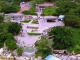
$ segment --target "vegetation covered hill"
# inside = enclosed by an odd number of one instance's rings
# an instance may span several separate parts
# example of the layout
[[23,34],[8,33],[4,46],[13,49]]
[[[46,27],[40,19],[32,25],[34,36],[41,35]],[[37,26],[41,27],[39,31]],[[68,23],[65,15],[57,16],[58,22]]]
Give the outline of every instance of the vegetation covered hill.
[[[48,2],[52,2],[50,3],[54,2],[56,8],[50,7],[46,8],[43,12],[43,15],[57,15],[57,16],[61,14],[64,14],[65,16],[65,18],[63,22],[65,23],[65,27],[56,27],[54,28],[50,31],[51,33],[53,39],[54,37],[53,42],[54,42],[52,46],[54,49],[66,49],[70,51],[71,49],[71,51],[74,50],[76,52],[80,52],[80,0],[74,0],[76,1],[72,0],[0,0],[0,12],[9,13],[13,13],[19,11],[20,7],[20,5],[19,7],[20,2],[24,1],[28,1],[32,2],[32,8],[28,11],[25,13],[30,14],[35,14],[35,5],[39,3]],[[8,22],[9,23],[3,23],[4,15],[0,15],[0,47],[3,47],[3,43],[6,42],[6,46],[7,45],[9,49],[13,50],[17,48],[16,42],[14,38],[12,37],[16,34],[18,34],[21,28],[21,25],[20,24]],[[43,42],[43,38],[41,41],[37,42],[36,41],[36,46],[37,46],[39,50],[38,50],[40,53],[37,52],[36,54],[41,55],[41,56],[45,54],[42,54],[46,51],[47,52],[49,51],[49,53],[48,52],[44,57],[48,54],[51,52],[50,51],[49,46],[46,46],[45,42],[44,40]],[[41,45],[39,44],[44,43]],[[46,40],[45,37],[44,39]],[[47,41],[46,42],[48,44]],[[48,11],[50,12],[47,12]]]

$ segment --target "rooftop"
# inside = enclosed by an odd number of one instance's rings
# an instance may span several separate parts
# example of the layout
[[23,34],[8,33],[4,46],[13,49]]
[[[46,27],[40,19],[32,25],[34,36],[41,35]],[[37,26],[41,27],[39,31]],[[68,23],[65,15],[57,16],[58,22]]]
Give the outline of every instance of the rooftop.
[[50,6],[54,6],[54,4],[52,3],[42,3],[44,4],[39,4],[39,6],[43,6],[47,7]]
[[57,16],[44,16],[44,18],[48,19],[51,18],[49,19],[55,18],[56,20]]
[[46,60],[62,60],[52,55],[48,55],[45,59]]

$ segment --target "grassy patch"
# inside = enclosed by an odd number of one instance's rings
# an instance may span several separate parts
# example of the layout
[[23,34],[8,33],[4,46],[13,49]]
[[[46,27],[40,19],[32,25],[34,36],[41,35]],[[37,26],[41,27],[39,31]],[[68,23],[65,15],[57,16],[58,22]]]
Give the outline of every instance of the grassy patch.
[[32,20],[25,20],[23,21],[19,21],[22,22],[28,23]]
[[29,33],[27,34],[32,36],[35,35],[42,35],[39,33],[30,32],[32,33]]
[[37,20],[33,20],[33,22],[31,23],[35,24],[39,24]]
[[42,16],[49,16],[56,15],[56,8],[54,7],[48,7],[44,9],[43,12]]

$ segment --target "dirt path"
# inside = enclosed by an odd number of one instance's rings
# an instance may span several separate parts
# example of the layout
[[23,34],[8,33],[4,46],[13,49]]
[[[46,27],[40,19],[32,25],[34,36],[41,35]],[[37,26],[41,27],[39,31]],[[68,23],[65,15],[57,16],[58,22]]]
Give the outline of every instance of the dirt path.
[[28,6],[24,6],[24,7],[20,9],[21,10],[17,12],[19,13],[22,13],[22,11],[29,10],[31,8]]

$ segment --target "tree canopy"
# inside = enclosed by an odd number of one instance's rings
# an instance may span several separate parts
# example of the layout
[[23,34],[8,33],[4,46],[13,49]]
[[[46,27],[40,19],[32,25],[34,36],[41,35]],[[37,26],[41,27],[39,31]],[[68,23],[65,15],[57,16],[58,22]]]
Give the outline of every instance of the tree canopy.
[[53,37],[54,44],[52,45],[54,49],[66,49],[70,47],[73,47],[74,45],[74,41],[72,40],[73,36],[73,35],[70,29],[63,27],[58,27],[60,26],[52,28],[50,32],[49,31],[49,35]]
[[14,35],[18,34],[20,32],[21,28],[21,24],[16,23],[12,23],[8,28],[8,32],[13,34]]
[[4,14],[0,14],[0,23],[4,22]]
[[77,6],[75,2],[67,1],[62,1],[55,3],[58,4],[58,3],[61,4],[57,6],[60,8],[57,8],[56,12],[57,10],[57,15],[64,14],[65,14],[71,10],[71,9],[75,9]]
[[[7,47],[9,48],[7,49],[13,50],[17,49],[17,47],[16,40],[15,40],[13,35],[11,34],[13,33],[9,33],[8,30],[9,26],[10,26],[14,23],[9,22],[5,22],[7,23],[1,23],[0,26],[0,48],[2,48],[4,44],[5,41]],[[16,24],[14,24],[14,25],[15,25]],[[16,25],[16,27],[17,27],[17,26]],[[15,28],[15,27],[14,26],[14,28]]]
[[9,1],[13,1],[11,0],[3,0],[1,1],[0,2],[0,12],[9,13],[13,13],[19,11],[20,7],[18,3],[13,2],[13,3]]
[[23,50],[21,47],[18,47],[17,50],[18,56],[22,56]]
[[[6,42],[6,45],[8,48],[9,49],[13,51],[13,50],[17,49],[18,46],[17,45],[15,39],[6,39],[5,44]],[[14,47],[14,45],[15,45],[15,46]]]
[[71,26],[76,28],[80,28],[80,20],[79,16],[73,15],[66,15],[65,19],[64,20],[66,26]]
[[[50,48],[52,44],[52,41],[45,38],[45,37],[42,36],[40,40],[39,40],[35,44],[38,50],[36,53],[36,56],[42,56],[42,58],[44,58],[51,53],[51,49]],[[45,52],[46,52],[46,53]],[[45,54],[44,54],[45,53]]]

